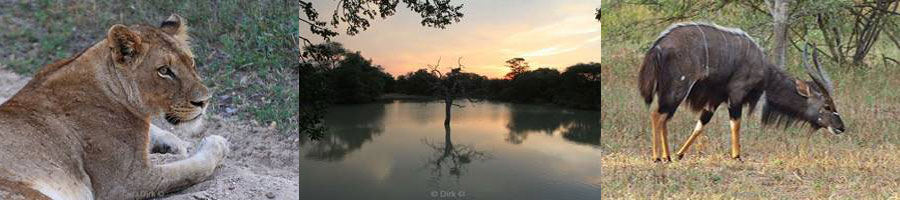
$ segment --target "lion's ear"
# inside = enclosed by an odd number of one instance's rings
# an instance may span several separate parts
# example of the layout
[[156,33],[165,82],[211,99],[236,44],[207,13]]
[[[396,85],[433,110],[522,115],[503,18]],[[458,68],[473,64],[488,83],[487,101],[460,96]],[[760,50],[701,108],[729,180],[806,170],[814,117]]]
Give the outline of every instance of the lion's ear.
[[186,21],[182,17],[176,14],[172,14],[169,18],[162,22],[160,28],[165,32],[176,38],[186,43],[189,38],[187,32],[188,26],[187,28]]
[[141,39],[138,34],[130,30],[122,24],[118,24],[112,26],[109,30],[107,35],[108,47],[112,50],[112,55],[115,61],[120,64],[132,64],[134,61],[143,51]]

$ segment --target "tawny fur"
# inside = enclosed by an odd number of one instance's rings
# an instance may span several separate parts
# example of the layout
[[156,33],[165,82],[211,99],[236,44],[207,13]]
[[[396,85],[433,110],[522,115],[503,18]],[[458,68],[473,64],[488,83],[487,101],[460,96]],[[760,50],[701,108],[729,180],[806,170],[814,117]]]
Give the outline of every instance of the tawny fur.
[[[34,199],[143,199],[175,191],[207,179],[224,158],[227,150],[227,142],[221,136],[209,136],[203,140],[194,155],[186,159],[162,165],[154,165],[148,160],[151,117],[165,114],[182,122],[201,120],[210,94],[197,74],[188,42],[185,22],[181,17],[174,15],[157,27],[144,25],[125,26],[116,24],[110,28],[106,38],[73,57],[44,67],[24,88],[0,107],[0,167],[0,200],[22,196]],[[174,76],[160,74],[160,67],[168,67]]]

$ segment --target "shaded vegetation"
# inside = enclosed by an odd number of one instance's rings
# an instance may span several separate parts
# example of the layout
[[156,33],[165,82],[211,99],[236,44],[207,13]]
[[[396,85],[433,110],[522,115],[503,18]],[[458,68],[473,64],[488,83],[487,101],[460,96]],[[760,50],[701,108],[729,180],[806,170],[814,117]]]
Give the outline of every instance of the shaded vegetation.
[[371,60],[367,60],[358,52],[353,53],[347,53],[344,58],[337,67],[326,72],[325,75],[328,79],[328,86],[333,92],[331,99],[336,103],[340,104],[353,103],[365,103],[373,101],[392,86],[394,80],[392,76],[384,72],[380,66],[373,66]]
[[385,92],[393,90],[394,80],[393,76],[384,72],[382,66],[374,65],[370,59],[365,59],[360,52],[352,52],[343,48],[339,43],[330,42],[306,47],[305,51],[310,52],[312,56],[320,58],[318,62],[304,62],[311,70],[303,76],[314,77],[318,79],[304,79],[302,85],[316,86],[316,88],[309,88],[310,95],[304,94],[307,101],[314,102],[320,102],[342,104],[352,104],[373,102]]
[[[557,69],[547,68],[539,68],[535,70],[528,70],[523,58],[514,58],[507,62],[512,72],[507,75],[510,79],[491,79],[475,74],[470,75],[471,83],[470,87],[478,89],[481,97],[492,100],[521,103],[552,103],[563,106],[584,109],[599,109],[600,99],[599,85],[600,81],[599,75],[601,67],[599,63],[582,63],[571,66],[561,73]],[[433,93],[433,89],[428,87],[428,82],[437,79],[435,75],[428,73],[428,69],[422,69],[398,76],[396,86],[398,93],[417,95],[429,95]]]
[[308,137],[301,137],[301,140],[308,138],[315,140],[320,140],[325,130],[323,123],[324,111],[329,103],[328,99],[318,98],[329,94],[324,74],[319,71],[319,69],[308,63],[300,63],[300,79],[303,83],[299,85],[300,90],[304,91],[304,95],[300,97],[299,120],[299,127],[301,134],[308,135]]

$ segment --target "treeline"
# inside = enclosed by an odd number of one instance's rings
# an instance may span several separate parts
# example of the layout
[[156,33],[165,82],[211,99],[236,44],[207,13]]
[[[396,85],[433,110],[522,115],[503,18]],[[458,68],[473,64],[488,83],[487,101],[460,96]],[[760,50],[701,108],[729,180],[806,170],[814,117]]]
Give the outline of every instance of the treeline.
[[[433,68],[426,67],[397,77],[396,79],[370,60],[363,57],[360,52],[352,52],[343,48],[341,44],[334,42],[310,46],[304,49],[320,62],[309,62],[302,64],[306,72],[313,73],[301,81],[301,87],[309,89],[304,91],[317,91],[317,95],[308,97],[335,104],[348,104],[372,102],[385,93],[399,93],[437,99],[443,98],[440,84],[443,77]],[[490,79],[485,76],[467,72],[459,72],[451,77],[468,92],[464,97],[519,103],[551,103],[563,106],[584,109],[599,109],[600,101],[600,63],[576,64],[561,71],[551,68],[539,68],[532,71],[523,58],[515,58],[506,62],[511,71],[504,78]]]
[[[475,91],[475,95],[486,99],[519,103],[551,103],[568,107],[583,109],[599,109],[600,101],[600,63],[588,63],[574,65],[567,68],[562,72],[551,68],[541,68],[534,70],[525,70],[510,75],[503,79],[491,79],[478,75],[469,77],[469,87],[480,89]],[[429,69],[425,68],[396,77],[396,92],[404,94],[430,96],[435,92],[429,83],[439,79],[433,73],[429,73]]]
[[301,79],[301,86],[310,86],[309,90],[318,91],[318,95],[309,97],[317,100],[335,104],[351,104],[373,102],[384,93],[393,91],[394,83],[394,78],[383,70],[381,66],[373,64],[371,60],[364,58],[360,52],[352,52],[344,49],[340,43],[332,42],[310,46],[305,49],[311,56],[316,57],[317,62],[311,62],[301,63],[301,67],[308,68],[309,76],[306,80]]

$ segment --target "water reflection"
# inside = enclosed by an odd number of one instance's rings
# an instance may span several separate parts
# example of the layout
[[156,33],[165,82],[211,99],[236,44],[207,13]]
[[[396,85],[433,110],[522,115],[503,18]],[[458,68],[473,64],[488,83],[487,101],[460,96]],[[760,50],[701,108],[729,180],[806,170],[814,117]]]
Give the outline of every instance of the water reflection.
[[600,126],[599,122],[593,120],[593,123],[582,123],[574,122],[569,125],[561,134],[565,139],[581,144],[600,146],[601,131],[598,131]]
[[423,139],[422,142],[433,150],[433,155],[428,159],[432,175],[433,181],[438,181],[444,175],[444,167],[450,175],[459,179],[465,171],[464,166],[474,161],[482,161],[490,158],[490,155],[486,152],[476,150],[473,146],[467,145],[454,145],[451,138],[451,128],[449,125],[445,125],[445,140],[443,144],[440,144]]
[[328,131],[320,141],[311,142],[311,147],[305,156],[309,159],[327,161],[339,161],[343,159],[351,152],[360,149],[363,144],[372,140],[374,136],[382,133],[384,129],[385,104],[378,103],[358,105],[344,106],[331,108],[326,116],[326,122],[329,127]]
[[550,135],[558,132],[567,140],[582,144],[600,146],[600,114],[596,112],[586,111],[574,111],[562,109],[555,107],[533,105],[509,104],[510,118],[506,127],[510,130],[505,141],[515,144],[520,144],[527,139],[528,134],[533,133],[541,133]]
[[[600,113],[580,110],[574,111],[551,106],[512,104],[505,104],[508,109],[509,117],[506,127],[509,131],[505,139],[508,143],[521,144],[533,133],[551,135],[558,134],[569,141],[584,145],[599,146],[600,142]],[[358,149],[384,131],[385,103],[375,103],[370,104],[343,106],[337,106],[328,111],[325,119],[330,129],[321,141],[301,141],[302,146],[310,145],[310,149],[305,155],[308,159],[326,161],[340,161],[348,154]],[[411,102],[391,102],[390,104],[408,104],[415,109],[409,109],[404,111],[410,123],[423,124],[439,120],[435,116],[443,116],[442,110],[433,107],[443,107],[437,103]],[[436,164],[443,164],[444,159],[453,158],[453,153],[459,153],[461,159],[468,159],[463,151],[473,151],[469,153],[479,153],[463,145],[453,146],[449,136],[451,131],[446,130],[446,139],[444,144],[432,143],[426,143],[430,146],[442,149],[440,155],[436,156]],[[454,117],[465,115],[470,118],[474,115],[490,113],[496,113],[497,106],[474,107],[460,110],[461,112],[454,112]],[[488,109],[489,111],[478,112],[466,109]],[[466,162],[471,160],[458,160],[458,162]],[[455,147],[456,151],[449,151]],[[470,156],[480,156],[474,154]]]
[[[516,105],[495,102],[463,103],[466,107],[453,109],[451,127],[444,127],[444,104],[395,101],[386,104],[347,105],[335,106],[324,117],[329,130],[321,141],[305,141],[299,152],[305,156],[300,164],[303,199],[455,199],[442,197],[444,193],[466,194],[465,199],[596,199],[600,196],[598,184],[600,173],[600,151],[598,147],[599,129],[592,129],[599,121],[597,112],[573,110],[550,106]],[[525,145],[512,144],[504,140],[509,136],[519,136]]]

